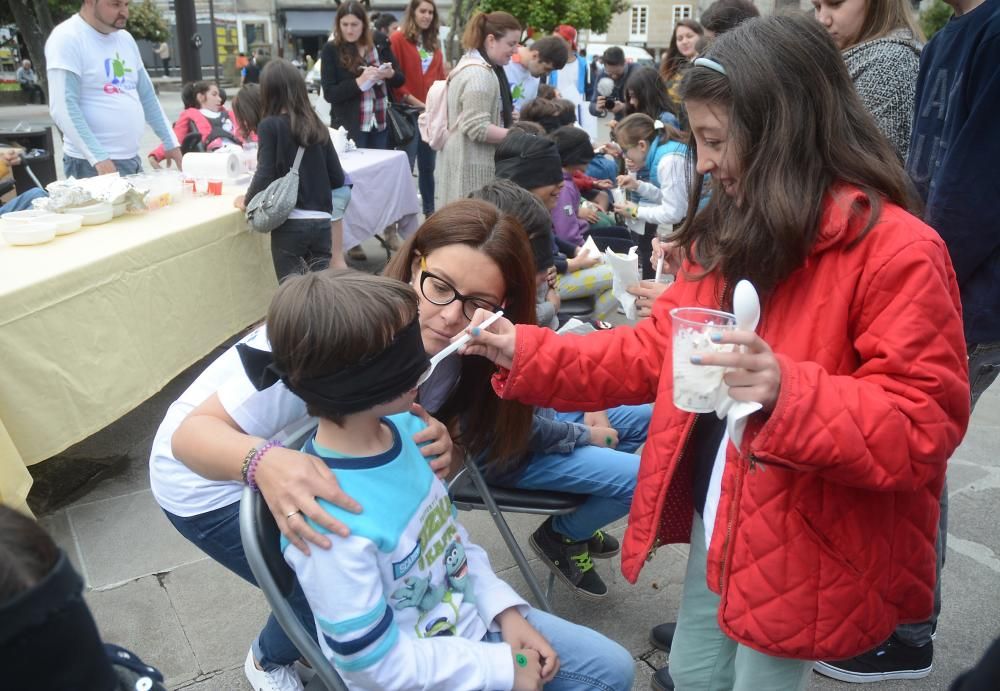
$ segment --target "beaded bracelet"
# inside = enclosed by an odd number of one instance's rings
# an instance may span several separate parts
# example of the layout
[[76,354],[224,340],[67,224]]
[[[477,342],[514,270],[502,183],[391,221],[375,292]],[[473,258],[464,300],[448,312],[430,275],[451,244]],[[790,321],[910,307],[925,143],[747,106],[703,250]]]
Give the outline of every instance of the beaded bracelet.
[[272,439],[263,445],[257,452],[251,460],[248,467],[246,475],[246,483],[254,492],[259,492],[259,488],[255,481],[255,475],[258,464],[263,457],[270,449],[283,446],[280,441]]
[[241,477],[244,484],[247,484],[247,480],[248,470],[251,463],[258,454],[266,442],[265,442],[260,445],[254,447],[249,450],[243,460],[241,468]]

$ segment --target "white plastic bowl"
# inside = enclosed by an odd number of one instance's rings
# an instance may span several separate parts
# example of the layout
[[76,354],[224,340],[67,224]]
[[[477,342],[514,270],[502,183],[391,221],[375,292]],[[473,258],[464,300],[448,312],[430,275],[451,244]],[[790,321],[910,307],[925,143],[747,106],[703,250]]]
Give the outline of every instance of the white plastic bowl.
[[40,217],[51,215],[53,212],[42,209],[26,209],[19,211],[11,212],[4,214],[0,217],[4,222],[16,222],[33,221]]
[[6,223],[0,228],[0,232],[6,242],[12,245],[34,245],[46,243],[54,239],[56,235],[56,223],[39,221],[34,223],[18,223],[14,224]]
[[27,224],[42,222],[56,224],[56,235],[66,235],[78,231],[82,224],[83,217],[76,214],[64,214],[48,212],[30,216],[16,216],[17,212],[13,214],[5,214],[0,222],[9,227],[15,228]]
[[126,213],[127,206],[127,202],[122,202],[113,206],[113,217],[118,217]]
[[82,225],[95,225],[109,222],[113,217],[113,209],[110,203],[101,201],[78,207],[72,208],[70,212],[74,215],[82,216]]

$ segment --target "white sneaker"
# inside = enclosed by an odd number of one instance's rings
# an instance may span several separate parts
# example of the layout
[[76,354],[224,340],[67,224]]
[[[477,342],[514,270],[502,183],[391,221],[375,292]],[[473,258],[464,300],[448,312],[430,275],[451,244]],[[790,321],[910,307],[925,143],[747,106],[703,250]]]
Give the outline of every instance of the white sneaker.
[[247,657],[244,667],[245,674],[254,691],[304,691],[304,686],[294,669],[294,665],[279,667],[269,672],[258,669],[254,660],[252,648]]

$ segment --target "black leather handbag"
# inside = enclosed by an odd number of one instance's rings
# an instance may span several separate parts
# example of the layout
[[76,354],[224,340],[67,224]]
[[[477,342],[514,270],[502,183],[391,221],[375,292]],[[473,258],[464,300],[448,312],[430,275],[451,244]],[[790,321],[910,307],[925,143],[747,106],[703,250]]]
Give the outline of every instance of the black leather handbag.
[[389,137],[390,145],[396,149],[402,149],[417,136],[416,119],[419,109],[403,104],[390,101],[387,110],[387,126],[389,130]]

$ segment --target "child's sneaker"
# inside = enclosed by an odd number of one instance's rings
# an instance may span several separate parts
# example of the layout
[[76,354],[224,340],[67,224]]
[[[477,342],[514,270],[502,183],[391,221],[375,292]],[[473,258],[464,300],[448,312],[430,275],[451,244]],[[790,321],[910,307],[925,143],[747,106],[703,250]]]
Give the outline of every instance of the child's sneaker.
[[593,563],[586,540],[577,542],[570,541],[557,533],[551,528],[551,518],[545,521],[529,538],[529,544],[541,559],[560,580],[573,589],[576,595],[589,599],[601,599],[607,596],[608,588],[594,569]]
[[244,667],[245,674],[254,691],[304,691],[304,686],[294,669],[294,665],[282,666],[270,671],[266,671],[258,669],[251,649],[246,659]]
[[620,543],[615,537],[601,530],[597,530],[594,534],[587,542],[589,552],[591,557],[595,559],[605,559],[613,557],[620,553]]

